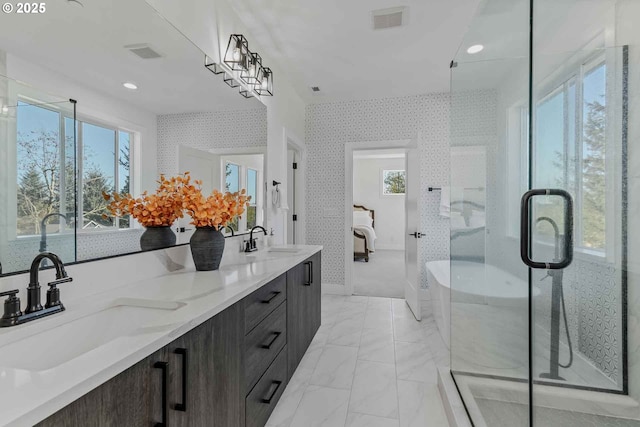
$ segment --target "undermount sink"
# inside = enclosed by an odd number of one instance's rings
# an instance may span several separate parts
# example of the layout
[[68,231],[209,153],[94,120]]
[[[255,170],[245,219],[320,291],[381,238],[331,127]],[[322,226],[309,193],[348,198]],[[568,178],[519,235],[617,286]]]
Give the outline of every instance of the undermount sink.
[[107,307],[97,312],[76,319],[56,327],[43,331],[7,345],[12,351],[0,352],[0,366],[10,368],[32,371],[43,371],[53,368],[78,357],[110,342],[120,337],[133,335],[142,328],[153,324],[167,315],[167,311],[172,312],[185,305],[184,303],[127,298],[115,300]]

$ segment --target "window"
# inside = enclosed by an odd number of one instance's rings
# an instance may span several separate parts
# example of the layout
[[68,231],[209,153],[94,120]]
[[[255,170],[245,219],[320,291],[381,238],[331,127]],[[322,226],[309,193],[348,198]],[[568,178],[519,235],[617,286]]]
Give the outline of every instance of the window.
[[247,195],[251,197],[251,199],[247,208],[246,219],[247,217],[247,229],[253,228],[257,223],[257,199],[258,177],[258,173],[255,169],[247,168]]
[[405,179],[406,179],[404,170],[383,170],[382,175],[382,195],[405,195]]
[[[18,211],[16,228],[18,237],[39,234],[42,218],[51,213],[74,214],[76,204],[82,211],[78,213],[78,229],[89,230],[129,228],[131,223],[129,218],[102,218],[106,212],[106,202],[102,196],[102,191],[126,193],[130,192],[130,152],[132,137],[130,132],[85,121],[76,120],[76,130],[73,129],[74,119],[54,110],[20,101],[17,116]],[[61,217],[52,217],[46,222],[50,225],[59,224],[59,231],[72,230],[75,225]],[[76,143],[79,161],[75,162],[73,138],[76,131]],[[82,190],[76,195],[76,175],[78,180],[77,188]]]
[[[607,167],[616,167],[606,162],[606,63],[602,56],[581,65],[577,71],[562,83],[556,86],[536,103],[536,116],[534,132],[536,139],[532,149],[532,175],[534,188],[564,188],[574,196],[574,230],[576,246],[589,251],[604,252],[606,248],[607,206],[613,203],[612,195],[606,192]],[[508,173],[510,178],[508,194],[513,203],[509,204],[509,235],[517,236],[519,208],[519,197],[526,189],[526,185],[521,182],[526,170],[526,156],[528,144],[528,126],[527,111],[525,107],[513,108],[508,114],[509,122]],[[539,197],[535,205],[535,216],[549,216],[562,219],[563,201],[558,197],[547,197],[545,201]],[[553,234],[551,227],[538,227],[536,235],[543,241],[551,241]],[[521,131],[515,130],[515,123],[519,124]],[[516,157],[520,155],[520,163]]]

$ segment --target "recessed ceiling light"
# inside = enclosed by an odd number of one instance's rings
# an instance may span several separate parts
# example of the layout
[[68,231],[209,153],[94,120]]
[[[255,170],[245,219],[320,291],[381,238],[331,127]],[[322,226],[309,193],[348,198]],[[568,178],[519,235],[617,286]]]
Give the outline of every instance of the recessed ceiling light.
[[126,82],[122,84],[124,85],[123,86],[128,89],[132,90],[136,90],[138,87],[137,85],[131,82]]
[[474,45],[470,46],[467,50],[467,53],[471,54],[475,54],[481,52],[484,48],[484,46],[480,44],[476,44],[478,45]]

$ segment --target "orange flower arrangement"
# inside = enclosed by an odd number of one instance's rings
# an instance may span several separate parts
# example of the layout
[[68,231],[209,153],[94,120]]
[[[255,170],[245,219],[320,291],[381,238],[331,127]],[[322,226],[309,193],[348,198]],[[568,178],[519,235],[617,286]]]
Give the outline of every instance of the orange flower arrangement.
[[205,197],[202,193],[201,186],[203,181],[195,179],[193,185],[190,181],[189,173],[187,172],[183,184],[180,189],[182,196],[182,207],[192,218],[191,224],[197,227],[212,227],[218,230],[223,228],[237,217],[243,214],[252,197],[246,195],[246,190],[243,189],[239,192],[228,192],[222,193],[215,189],[209,196]]
[[177,219],[183,217],[183,206],[182,191],[183,187],[189,183],[189,176],[187,173],[167,179],[163,174],[158,182],[159,186],[154,194],[149,194],[145,191],[140,198],[135,198],[128,194],[123,195],[116,193],[108,194],[103,192],[104,199],[110,203],[107,206],[108,211],[114,216],[125,216],[130,215],[145,227],[171,226]]

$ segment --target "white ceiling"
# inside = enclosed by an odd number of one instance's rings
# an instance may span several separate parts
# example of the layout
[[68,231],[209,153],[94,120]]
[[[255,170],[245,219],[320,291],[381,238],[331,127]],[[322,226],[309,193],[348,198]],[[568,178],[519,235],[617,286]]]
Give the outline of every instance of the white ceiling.
[[[272,0],[228,0],[250,31],[252,37],[257,38],[269,59],[277,62],[288,71],[287,77],[307,102],[318,102],[389,97],[449,91],[449,64],[455,54],[480,0]],[[371,11],[398,6],[409,6],[409,23],[404,27],[373,31],[371,21]],[[310,86],[320,86],[320,95],[311,95]],[[277,75],[273,86],[277,86]]]
[[[261,107],[261,103],[255,99],[246,99],[223,82],[220,75],[215,75],[204,68],[204,54],[142,0],[81,0],[85,7],[74,6],[63,0],[47,2],[47,12],[41,15],[3,15],[0,27],[0,49],[67,76],[83,85],[156,114],[166,114],[199,111],[235,110]],[[144,60],[134,55],[122,46],[147,42],[164,56],[158,59]],[[135,91],[127,90],[121,84],[126,81],[134,81],[140,88]],[[71,92],[58,95],[68,98],[75,98]]]

